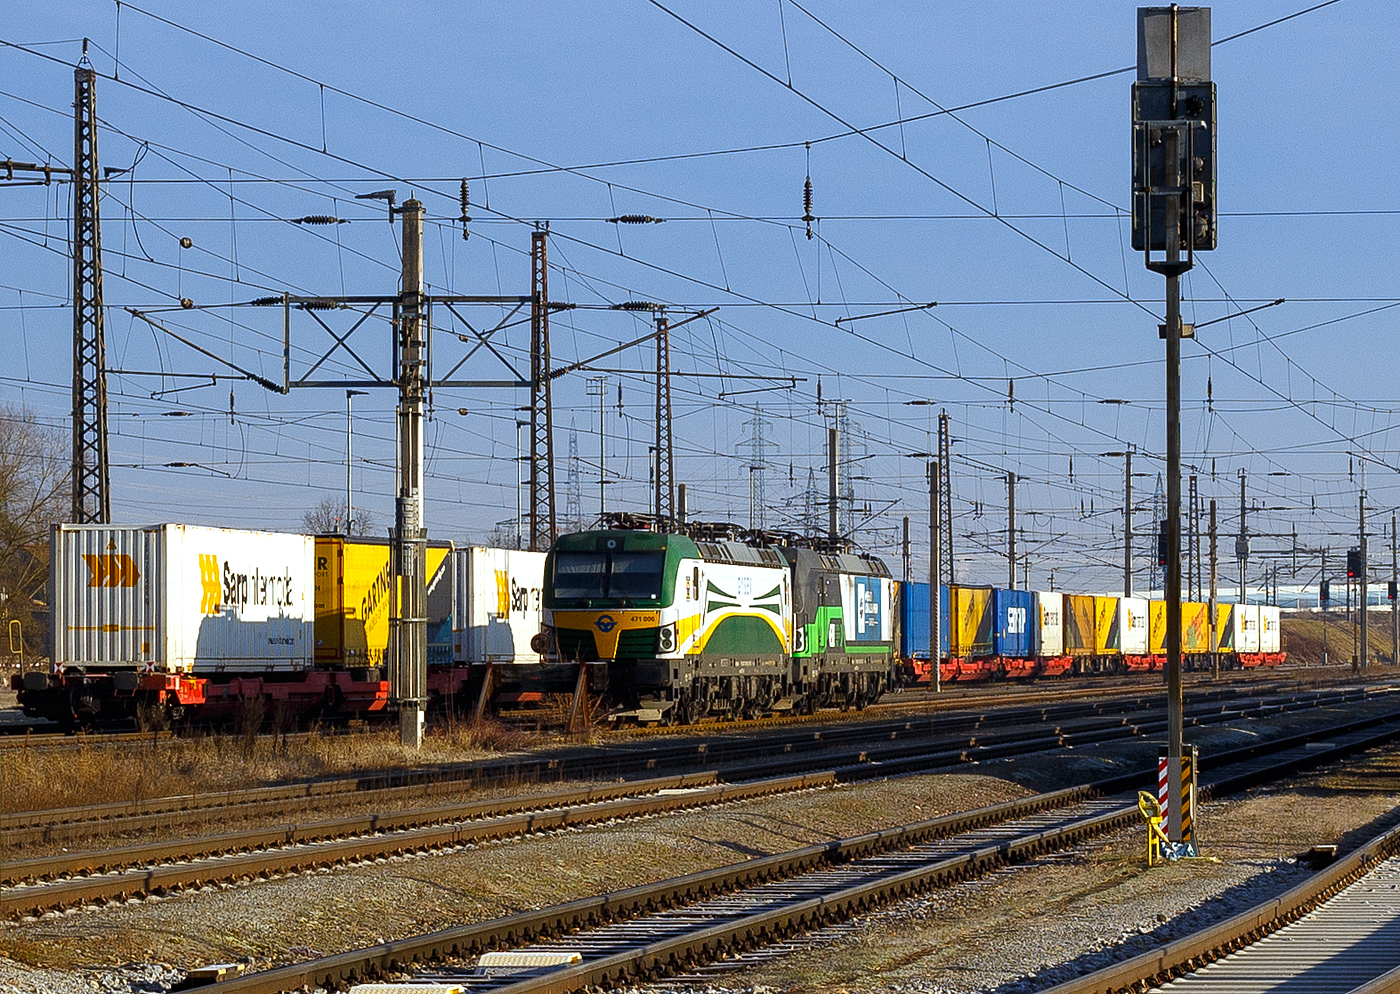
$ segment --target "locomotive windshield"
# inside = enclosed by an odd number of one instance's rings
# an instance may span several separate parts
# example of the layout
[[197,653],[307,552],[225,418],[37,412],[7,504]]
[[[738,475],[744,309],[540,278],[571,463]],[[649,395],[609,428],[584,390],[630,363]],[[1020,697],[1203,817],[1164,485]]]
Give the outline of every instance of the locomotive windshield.
[[607,600],[651,603],[661,600],[665,555],[663,551],[561,552],[555,554],[553,596],[560,601]]

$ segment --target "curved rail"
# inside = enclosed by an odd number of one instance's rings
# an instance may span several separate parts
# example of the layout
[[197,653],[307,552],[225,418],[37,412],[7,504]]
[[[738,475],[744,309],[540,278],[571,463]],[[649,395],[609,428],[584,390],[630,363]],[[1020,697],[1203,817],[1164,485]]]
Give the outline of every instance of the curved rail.
[[[814,846],[649,885],[262,972],[221,983],[220,994],[268,994],[305,987],[326,987],[414,970],[427,963],[470,958],[488,950],[516,947],[542,939],[571,935],[565,947],[590,950],[584,963],[505,984],[472,981],[468,989],[488,989],[504,994],[552,994],[656,978],[689,969],[725,954],[766,944],[793,933],[864,912],[877,905],[972,876],[1008,862],[1130,823],[1138,817],[1136,805],[1125,797],[1095,804],[1089,798],[1099,790],[1123,790],[1127,776],[1100,785],[1070,789]],[[1244,785],[1393,739],[1400,731],[1400,719],[1395,716],[1384,729],[1330,730],[1331,748],[1319,750],[1295,743],[1281,756],[1261,760],[1261,747],[1238,751],[1245,768],[1223,769],[1214,789]],[[716,921],[698,902],[814,873],[836,875],[845,866],[859,869],[819,893],[785,884],[790,900],[780,894],[751,912]],[[647,925],[667,909],[684,907],[694,926],[663,934]],[[573,933],[622,921],[633,922],[620,949],[607,938]],[[910,860],[888,855],[954,836],[953,849],[934,847]],[[1055,825],[1016,822],[1065,808]],[[873,860],[885,866],[856,866],[863,860]]]

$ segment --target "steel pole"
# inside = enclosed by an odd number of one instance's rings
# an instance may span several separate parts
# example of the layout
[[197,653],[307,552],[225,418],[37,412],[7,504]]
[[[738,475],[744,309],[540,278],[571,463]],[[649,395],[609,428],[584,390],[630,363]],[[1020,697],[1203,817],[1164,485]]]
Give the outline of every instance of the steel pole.
[[838,515],[838,429],[831,426],[828,430],[828,484],[829,488],[828,503],[828,534],[833,543],[839,538]]
[[347,537],[353,534],[352,527],[352,476],[353,454],[352,403],[354,391],[346,390],[346,401],[346,497],[345,532]]
[[427,388],[427,375],[422,266],[422,238],[423,204],[412,198],[402,206],[402,283],[397,334],[399,392],[398,423],[399,447],[399,487],[394,537],[395,587],[399,591],[395,691],[399,703],[401,744],[413,749],[421,748],[425,726],[427,645],[426,600],[426,531],[424,525],[424,447],[423,428]]
[[[1391,663],[1395,664],[1400,653],[1400,589],[1397,589],[1397,596],[1392,601],[1392,642]],[[1392,561],[1392,573],[1391,580],[1392,588],[1396,587],[1398,579],[1397,560],[1396,516],[1392,515],[1391,529]]]
[[1368,580],[1369,568],[1365,519],[1365,490],[1359,494],[1359,544],[1360,560],[1359,595],[1358,600],[1360,615],[1360,666],[1363,671],[1367,669],[1369,660],[1368,601]]
[[1219,664],[1217,619],[1218,607],[1217,578],[1217,510],[1216,501],[1212,499],[1209,505],[1209,565],[1208,620],[1210,652],[1213,680],[1218,680],[1220,675]]
[[1125,493],[1124,516],[1124,596],[1129,598],[1133,596],[1132,568],[1132,452],[1130,448],[1125,454]]
[[930,623],[929,647],[932,685],[935,692],[941,692],[941,603],[940,590],[941,568],[941,507],[939,489],[939,463],[935,461],[929,464],[930,498],[930,565],[929,569]]
[[1016,476],[1014,472],[1008,471],[1007,476],[1008,510],[1008,538],[1007,549],[1008,571],[1008,588],[1013,590],[1016,586],[1016,582],[1015,495]]
[[[1167,196],[1166,257],[1169,269],[1166,278],[1166,416],[1167,452],[1167,559],[1164,596],[1166,602],[1167,642],[1169,802],[1169,838],[1175,844],[1183,841],[1182,755],[1183,751],[1181,553],[1180,532],[1181,489],[1180,392],[1181,325],[1180,312],[1180,275],[1172,266],[1180,261],[1180,192]],[[1167,183],[1168,189],[1179,189],[1181,183],[1178,152],[1179,134],[1172,128],[1163,132],[1168,170]]]
[[1246,475],[1242,468],[1240,474],[1240,539],[1237,550],[1237,557],[1240,573],[1238,604],[1243,605],[1247,603],[1246,570],[1247,566],[1248,536],[1246,513]]
[[910,583],[912,576],[911,572],[910,551],[910,517],[906,514],[903,518],[902,559],[902,576],[905,583]]

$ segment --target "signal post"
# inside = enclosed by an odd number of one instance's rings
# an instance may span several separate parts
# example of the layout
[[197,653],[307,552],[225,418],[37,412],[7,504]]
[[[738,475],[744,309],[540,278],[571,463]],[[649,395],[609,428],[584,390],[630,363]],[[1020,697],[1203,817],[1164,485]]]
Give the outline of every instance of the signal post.
[[1166,790],[1168,838],[1178,854],[1196,852],[1183,783],[1181,534],[1180,367],[1182,338],[1194,336],[1194,328],[1180,321],[1180,275],[1192,268],[1194,252],[1216,247],[1215,162],[1215,90],[1210,78],[1210,8],[1173,7],[1138,8],[1138,80],[1132,85],[1133,131],[1133,248],[1144,253],[1146,268],[1164,275],[1166,283],[1166,322],[1158,330],[1166,345],[1167,496],[1165,597],[1167,630],[1168,729]]

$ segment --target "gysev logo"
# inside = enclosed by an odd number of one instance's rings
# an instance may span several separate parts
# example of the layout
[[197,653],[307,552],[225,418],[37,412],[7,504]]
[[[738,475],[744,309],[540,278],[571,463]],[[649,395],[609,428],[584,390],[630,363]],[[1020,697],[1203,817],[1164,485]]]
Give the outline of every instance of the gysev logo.
[[603,614],[596,619],[594,623],[595,627],[601,632],[606,634],[612,631],[616,627],[617,622],[611,615]]
[[222,588],[219,576],[219,565],[217,556],[212,554],[199,554],[198,559],[202,592],[200,609],[202,614],[211,615],[219,613]]
[[140,574],[133,560],[128,554],[84,554],[82,557],[90,571],[89,587],[135,587]]

